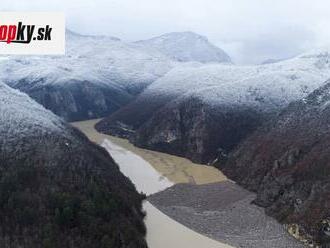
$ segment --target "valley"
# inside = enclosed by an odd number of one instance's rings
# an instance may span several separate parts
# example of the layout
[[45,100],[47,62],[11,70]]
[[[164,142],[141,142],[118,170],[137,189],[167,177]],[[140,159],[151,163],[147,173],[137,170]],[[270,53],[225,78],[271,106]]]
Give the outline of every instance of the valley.
[[[42,164],[46,166],[45,177],[51,190],[52,184],[60,184],[61,195],[66,189],[60,181],[50,180],[53,173],[51,165],[55,165],[57,178],[62,178],[71,167],[70,154],[75,154],[73,166],[96,166],[96,172],[108,165],[107,175],[112,181],[104,181],[104,175],[95,173],[105,194],[109,196],[104,206],[116,209],[123,200],[121,196],[128,192],[131,198],[127,200],[128,218],[118,219],[123,223],[109,239],[104,228],[101,233],[102,242],[124,247],[139,244],[145,246],[144,234],[147,230],[147,240],[152,248],[161,248],[168,242],[185,247],[270,247],[274,248],[311,246],[316,247],[330,242],[329,157],[329,103],[330,53],[325,49],[316,49],[291,58],[258,65],[235,65],[226,53],[209,42],[206,37],[192,32],[176,32],[134,42],[127,42],[111,36],[83,35],[67,30],[67,54],[61,57],[17,56],[0,57],[0,86],[2,130],[4,164],[11,163],[13,153],[15,166],[21,163],[21,157],[25,166]],[[86,168],[77,168],[77,174],[81,187],[91,187],[95,179],[86,180]],[[86,219],[80,217],[68,229],[85,231],[79,221]],[[50,218],[57,218],[64,208],[50,209]],[[146,219],[141,209],[145,195],[144,207],[147,213]],[[77,193],[82,197],[91,197],[84,191]],[[87,245],[95,236],[85,239]],[[116,187],[117,179],[124,188]],[[27,242],[36,242],[30,235]],[[87,136],[89,140],[72,126],[77,128]],[[87,207],[94,219],[92,207]],[[54,223],[52,233],[58,231]],[[13,105],[17,115],[11,113]],[[105,207],[98,202],[99,209]],[[81,155],[75,151],[87,152]],[[97,228],[89,230],[92,234]],[[62,158],[66,162],[61,166]],[[14,216],[20,216],[19,210]],[[49,149],[54,144],[55,150]],[[75,235],[69,236],[67,242]]]
[[[134,147],[126,140],[99,133],[94,129],[94,125],[100,120],[85,121],[72,123],[72,125],[84,132],[89,139],[105,147],[113,157],[120,167],[121,171],[132,180],[136,187],[148,195],[159,192],[171,186],[176,183],[196,181],[202,183],[227,180],[220,172],[213,174],[215,168],[193,164],[190,162],[182,163],[182,158],[177,158],[179,165],[173,169],[172,174],[168,179],[163,174],[164,170],[159,168],[167,166],[159,161],[168,161],[171,165],[175,159],[173,155],[169,160],[167,155],[146,150]],[[178,223],[164,214],[147,201],[144,204],[144,208],[147,214],[146,220],[147,232],[147,241],[150,248],[159,248],[174,247],[189,247],[196,248],[200,247],[219,248],[230,248],[230,246],[213,240],[199,234]],[[136,157],[135,153],[147,160],[142,168],[140,163],[134,172],[132,172],[137,165]],[[128,170],[124,167],[131,164]],[[121,157],[124,152],[124,161]]]
[[97,132],[93,126],[100,120],[91,120],[72,123],[94,142],[102,145],[111,155],[119,166],[122,172],[132,180],[138,190],[146,193],[148,197],[144,205],[147,215],[145,220],[147,229],[147,241],[150,248],[159,248],[172,247],[206,247],[210,248],[217,247],[293,247],[304,247],[286,232],[283,227],[274,220],[264,214],[263,209],[250,203],[256,195],[244,190],[228,179],[218,170],[213,167],[199,164],[195,164],[184,158],[135,147],[126,140]]

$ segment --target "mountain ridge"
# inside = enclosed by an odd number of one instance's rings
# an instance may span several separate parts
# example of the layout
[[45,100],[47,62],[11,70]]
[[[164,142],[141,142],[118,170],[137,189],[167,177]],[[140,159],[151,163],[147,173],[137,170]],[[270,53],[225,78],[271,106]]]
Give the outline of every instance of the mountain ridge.
[[[308,53],[292,59],[274,64],[251,66],[224,65],[220,64],[202,65],[198,64],[177,66],[152,84],[134,100],[123,108],[106,118],[96,125],[97,130],[115,135],[123,135],[130,138],[137,145],[151,149],[162,150],[192,159],[196,162],[210,163],[215,157],[219,149],[227,153],[245,137],[271,116],[276,114],[291,102],[304,97],[324,83],[330,76],[330,66],[327,53],[312,54]],[[205,127],[209,125],[208,121],[213,128],[205,128],[205,136],[201,133],[198,137],[194,134],[200,133],[192,123],[198,123]],[[204,145],[213,143],[212,148],[205,158],[202,151]],[[180,152],[176,145],[181,144],[185,148],[187,140],[193,140],[187,149]],[[232,126],[238,127],[240,122],[244,124],[241,129],[231,128],[227,123],[238,123]],[[126,135],[121,131],[121,126],[129,127],[130,132]],[[211,136],[215,139],[204,142],[204,138]],[[223,134],[227,132],[227,136],[218,135],[223,141],[217,138],[216,133]],[[231,134],[237,138],[230,140]],[[217,127],[216,123],[224,123]],[[151,129],[156,131],[149,133]]]
[[6,57],[0,61],[1,80],[10,86],[28,94],[39,103],[65,119],[71,121],[85,119],[98,118],[109,114],[126,104],[147,86],[174,66],[175,62],[171,61],[164,55],[156,51],[144,51],[133,44],[127,43],[111,37],[78,35],[68,30],[66,56],[34,56],[30,57],[14,56]]
[[0,230],[0,246],[5,248],[16,247],[77,247],[81,248],[98,247],[147,247],[145,239],[145,228],[143,220],[142,203],[144,196],[137,193],[134,186],[129,179],[122,175],[117,165],[104,149],[90,142],[81,132],[67,124],[62,120],[23,93],[13,89],[0,82],[0,193]]
[[162,52],[163,53],[173,59],[183,62],[195,61],[203,63],[209,63],[213,62],[222,63],[232,63],[231,58],[223,50],[209,42],[209,41],[206,37],[190,31],[184,32],[177,32],[167,33],[150,39],[137,41],[135,43],[149,48],[151,47]]

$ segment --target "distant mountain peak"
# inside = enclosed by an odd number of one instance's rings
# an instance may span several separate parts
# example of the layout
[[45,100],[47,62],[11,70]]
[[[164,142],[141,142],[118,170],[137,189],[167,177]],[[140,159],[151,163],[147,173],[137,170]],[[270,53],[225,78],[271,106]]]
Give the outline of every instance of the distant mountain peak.
[[231,58],[220,48],[210,43],[207,37],[201,35],[190,31],[183,32],[176,32],[168,33],[146,40],[137,41],[136,43],[144,46],[149,49],[156,49],[173,59],[184,62],[193,61],[204,63],[216,62],[217,63],[231,63]]
[[276,59],[270,58],[272,59],[267,59],[262,62],[261,61],[261,65],[272,64],[280,62],[286,59]]
[[191,31],[184,31],[182,32],[174,32],[166,33],[162,35],[152,38],[151,39],[151,40],[160,39],[172,39],[181,38],[198,39],[202,39],[206,41],[208,41],[208,39],[207,37]]
[[69,38],[91,38],[98,39],[96,38],[103,39],[107,39],[116,41],[120,41],[120,39],[116,37],[105,35],[89,35],[81,34],[77,32],[73,31],[69,29],[66,29],[66,36]]

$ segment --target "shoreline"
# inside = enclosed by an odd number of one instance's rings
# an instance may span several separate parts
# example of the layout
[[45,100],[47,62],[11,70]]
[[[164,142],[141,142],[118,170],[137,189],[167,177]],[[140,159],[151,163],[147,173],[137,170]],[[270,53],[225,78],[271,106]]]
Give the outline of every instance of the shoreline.
[[149,248],[167,248],[171,247],[190,248],[234,248],[234,247],[206,236],[180,223],[164,213],[151,203],[149,201],[145,201],[144,206],[145,211],[146,209],[147,215],[145,221],[147,228],[147,234],[146,238]]
[[198,184],[198,185],[211,183],[225,181],[229,179],[219,170],[214,167],[194,163],[185,158],[154,151],[139,148],[128,142],[128,140],[104,134],[100,133],[95,130],[94,126],[100,119],[92,120],[70,123],[80,130],[92,141],[101,145],[104,139],[108,139],[116,145],[120,146],[137,155],[146,161],[157,171],[164,177],[165,177],[170,181],[174,183],[187,183]]
[[183,184],[177,184],[160,192],[153,194],[146,199],[150,202],[166,215],[193,230],[219,242],[223,242],[235,247],[246,248],[244,247],[255,248],[265,247],[274,248],[300,248],[305,247],[302,243],[295,239],[284,229],[283,225],[279,224],[276,220],[266,215],[263,208],[250,203],[255,199],[255,194],[248,191],[229,181],[201,185]]
[[[210,248],[217,247],[245,247],[254,248],[265,247],[280,248],[284,247],[291,248],[305,247],[302,243],[295,239],[275,220],[264,213],[264,209],[250,203],[255,198],[255,194],[244,189],[225,177],[218,169],[210,166],[194,164],[187,159],[136,147],[127,140],[100,133],[95,130],[94,125],[98,120],[70,123],[79,129],[92,141],[106,148],[118,164],[124,165],[121,171],[137,185],[137,189],[149,189],[147,193],[148,197],[145,206],[149,206],[148,211],[152,214],[159,211],[156,215],[151,218],[152,222],[146,218],[146,224],[149,229],[149,237],[147,233],[147,240],[152,243],[150,248],[165,248],[164,244],[175,236],[174,245],[180,244],[180,247],[205,247]],[[193,243],[186,244],[172,230],[171,225],[187,235],[188,240],[194,240]],[[141,181],[136,176],[143,178],[144,170],[148,175],[148,168],[154,169],[160,176],[155,180],[155,174],[149,175],[149,179],[145,178]],[[165,223],[158,223],[157,217],[169,225],[164,233],[160,234],[159,227]],[[125,161],[126,157],[136,156],[133,163]],[[125,170],[125,165],[138,163],[138,167],[131,167]],[[207,242],[207,246],[195,246],[196,242]],[[148,181],[149,185],[142,185],[144,181]],[[142,164],[140,160],[144,161],[147,165]],[[165,235],[166,240],[162,239]]]
[[[147,230],[146,240],[150,248],[186,247],[193,248],[234,248],[223,242],[218,241],[197,232],[173,219],[161,211],[147,200],[142,204],[147,214],[145,221]],[[120,167],[121,171],[132,180],[138,190],[149,188],[148,193],[160,192],[174,184],[163,183],[164,175],[161,178],[157,177],[159,185],[155,185],[155,181],[144,178],[145,181],[148,181],[148,185],[143,185],[143,182],[136,177],[142,173],[138,173],[129,174],[137,170],[128,171],[127,165],[130,170],[135,166],[120,159],[134,156],[134,161],[140,156],[139,160],[147,158],[146,162],[148,163],[149,169],[155,169],[161,174],[162,170],[158,170],[156,168],[160,168],[160,163],[156,166],[152,166],[150,162],[150,155],[156,156],[151,161],[162,162],[167,159],[168,155],[150,151],[145,152],[147,155],[142,156],[141,155],[145,150],[135,147],[126,140],[117,138],[99,133],[94,129],[94,125],[98,120],[90,120],[90,121],[70,123],[74,126],[81,130],[90,140],[103,146],[109,152]],[[174,177],[177,181],[175,183],[182,181],[189,183],[188,178],[193,177],[195,182],[199,183],[212,182],[219,182],[226,179],[220,172],[213,174],[214,168],[194,164],[189,161],[189,163],[180,163],[174,168],[178,171],[173,171]],[[142,167],[142,172],[150,175],[147,167]],[[170,164],[175,162],[175,156],[171,156]],[[180,162],[187,159],[178,158]],[[163,166],[169,166],[165,162]]]

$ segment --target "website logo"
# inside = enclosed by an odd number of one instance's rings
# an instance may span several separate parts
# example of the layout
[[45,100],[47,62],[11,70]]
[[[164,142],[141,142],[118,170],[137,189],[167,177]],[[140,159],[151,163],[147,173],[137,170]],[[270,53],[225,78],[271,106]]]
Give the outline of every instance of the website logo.
[[63,13],[51,12],[0,12],[0,54],[43,55],[63,55],[65,52],[65,19]]

